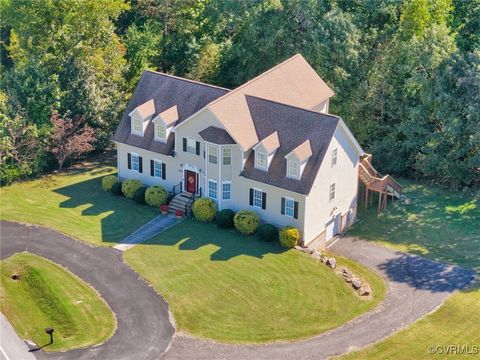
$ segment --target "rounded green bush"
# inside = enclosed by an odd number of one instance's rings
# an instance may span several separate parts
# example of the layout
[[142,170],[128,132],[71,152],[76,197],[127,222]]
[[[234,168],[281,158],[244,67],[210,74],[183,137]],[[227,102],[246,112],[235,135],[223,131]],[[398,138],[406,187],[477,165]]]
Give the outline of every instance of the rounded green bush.
[[120,181],[116,181],[113,185],[111,189],[111,192],[116,195],[122,195],[122,182]]
[[237,212],[234,218],[234,225],[237,230],[241,233],[247,235],[253,234],[256,231],[260,221],[259,215],[256,212],[248,210],[242,210]]
[[145,202],[150,206],[157,207],[157,208],[161,205],[163,205],[167,204],[168,198],[168,194],[166,190],[161,186],[158,185],[154,185],[146,189],[145,196]]
[[122,193],[123,193],[125,197],[132,199],[135,193],[139,188],[143,186],[140,180],[128,179],[123,181],[122,186]]
[[288,248],[292,248],[297,245],[298,245],[300,238],[300,233],[298,229],[294,227],[290,226],[286,226],[280,230],[279,235],[280,244],[284,247]]
[[133,197],[134,201],[140,204],[145,204],[145,193],[147,188],[143,186],[136,190]]
[[101,185],[103,190],[109,192],[111,191],[113,186],[117,181],[117,177],[113,175],[109,175],[102,178],[102,180]]
[[233,219],[235,215],[234,211],[230,209],[225,209],[217,213],[216,218],[216,223],[219,228],[231,228],[234,226]]
[[196,219],[202,222],[210,222],[214,220],[216,213],[216,206],[215,202],[211,199],[205,198],[200,198],[194,202],[192,206],[192,213]]
[[257,232],[257,236],[258,236],[260,240],[274,242],[272,241],[277,241],[279,237],[279,233],[277,227],[271,224],[263,224],[258,227]]

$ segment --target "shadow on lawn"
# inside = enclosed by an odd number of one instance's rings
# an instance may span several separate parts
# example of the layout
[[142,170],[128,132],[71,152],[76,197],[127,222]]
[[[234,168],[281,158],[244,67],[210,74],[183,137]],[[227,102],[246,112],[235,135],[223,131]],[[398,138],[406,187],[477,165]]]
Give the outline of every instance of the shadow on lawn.
[[276,242],[272,243],[260,241],[256,236],[244,236],[232,229],[219,229],[213,224],[206,224],[200,223],[194,220],[185,220],[172,231],[168,231],[157,236],[147,241],[146,244],[151,245],[173,246],[178,245],[179,250],[186,251],[194,251],[206,246],[213,245],[219,248],[210,255],[210,260],[215,261],[226,261],[238,256],[245,255],[262,259],[266,254],[280,254],[287,250],[283,248]]

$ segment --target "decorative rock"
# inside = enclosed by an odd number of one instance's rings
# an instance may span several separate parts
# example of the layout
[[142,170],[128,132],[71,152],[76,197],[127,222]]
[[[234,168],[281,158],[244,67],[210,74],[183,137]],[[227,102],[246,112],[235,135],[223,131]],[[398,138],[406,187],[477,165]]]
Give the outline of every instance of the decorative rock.
[[335,258],[328,258],[327,262],[325,263],[333,269],[335,269],[336,263],[336,262]]
[[316,260],[321,260],[321,254],[319,252],[315,251],[311,254],[311,258],[312,258]]
[[366,296],[370,294],[370,289],[367,288],[362,286],[358,291],[361,296]]
[[302,251],[304,251],[304,248],[298,245],[297,244],[294,248],[297,250]]
[[358,279],[354,279],[352,282],[352,284],[353,288],[358,290],[359,289],[361,288],[362,284]]

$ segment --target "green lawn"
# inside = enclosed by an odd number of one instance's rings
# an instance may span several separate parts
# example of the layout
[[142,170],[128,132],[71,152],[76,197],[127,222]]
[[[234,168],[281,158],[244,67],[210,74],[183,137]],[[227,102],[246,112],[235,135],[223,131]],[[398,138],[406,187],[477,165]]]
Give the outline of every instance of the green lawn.
[[224,342],[241,343],[249,342],[258,343],[279,340],[291,340],[309,337],[338,326],[371,309],[385,296],[385,284],[380,277],[352,261],[339,258],[339,265],[346,264],[369,282],[372,287],[374,296],[371,300],[360,299],[331,269],[310,259],[308,255],[294,250],[286,251],[275,244],[262,242],[253,237],[246,237],[233,230],[220,230],[213,224],[203,224],[189,219],[143,244],[125,252],[126,262],[157,289],[169,303],[178,328],[199,337],[209,338]]
[[[61,351],[98,344],[107,340],[114,332],[116,325],[115,319],[109,307],[94,290],[74,275],[55,264],[45,259],[29,253],[20,253],[1,261],[1,310],[13,326],[21,338],[33,340],[39,347],[49,343],[49,337],[45,332],[45,328],[51,327],[55,328],[53,344],[47,345],[43,350],[50,351]],[[20,280],[14,280],[10,277],[14,274],[20,275]]]
[[367,211],[363,211],[363,204],[359,205],[359,220],[347,234],[369,240],[380,242],[384,245],[439,261],[455,264],[480,270],[480,200],[468,196],[462,193],[449,191],[433,186],[406,180],[400,181],[404,187],[404,194],[411,199],[411,204],[407,205],[403,202],[396,202],[394,208],[390,203],[387,209],[377,216],[376,205]]
[[[441,308],[408,328],[399,332],[386,340],[360,351],[346,355],[341,359],[348,360],[375,359],[410,359],[425,360],[450,358],[455,359],[469,359],[478,358],[479,355],[463,355],[454,354],[448,355],[439,353],[450,345],[468,346],[471,352],[475,345],[480,352],[480,333],[479,329],[480,319],[480,289],[462,292],[452,295]],[[434,354],[429,352],[429,346],[435,346],[438,352]]]
[[101,188],[101,178],[105,175],[114,173],[115,168],[102,162],[81,163],[75,168],[55,175],[45,176],[39,179],[17,183],[0,189],[1,204],[1,219],[43,225],[57,230],[77,239],[97,245],[112,245],[125,237],[158,214],[158,210],[147,206],[139,206],[131,200],[104,192]]

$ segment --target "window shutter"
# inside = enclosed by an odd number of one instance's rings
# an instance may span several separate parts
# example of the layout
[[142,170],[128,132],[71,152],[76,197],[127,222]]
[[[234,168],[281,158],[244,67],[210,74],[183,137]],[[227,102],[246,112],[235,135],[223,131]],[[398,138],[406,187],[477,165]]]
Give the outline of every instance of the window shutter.
[[285,199],[283,196],[281,199],[281,214],[284,215],[285,215]]
[[249,202],[250,206],[253,206],[253,190],[254,192],[253,188],[250,188],[250,193]]
[[162,179],[165,180],[166,178],[166,164],[162,162]]
[[186,152],[187,150],[187,139],[185,138],[183,138],[183,152]]
[[153,178],[154,174],[154,160],[150,160],[150,174]]
[[196,141],[196,155],[200,155],[200,142],[198,141]]
[[298,217],[298,203],[296,200],[294,203],[294,218],[297,219]]
[[139,158],[139,173],[143,173],[143,159],[140,155],[138,158]]
[[131,168],[131,153],[127,153],[127,166],[130,171]]
[[265,211],[266,207],[266,202],[267,194],[264,192],[262,192],[262,209],[264,209]]

